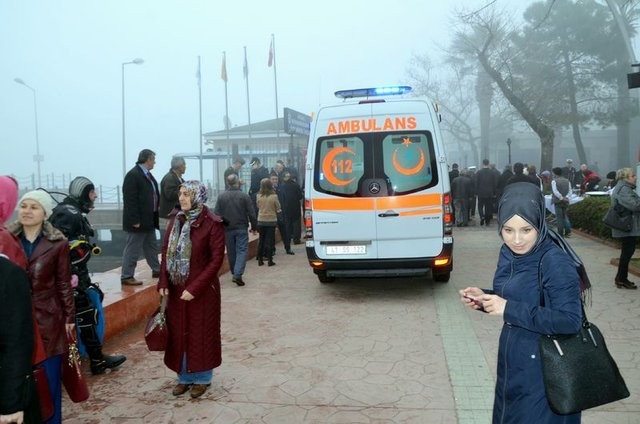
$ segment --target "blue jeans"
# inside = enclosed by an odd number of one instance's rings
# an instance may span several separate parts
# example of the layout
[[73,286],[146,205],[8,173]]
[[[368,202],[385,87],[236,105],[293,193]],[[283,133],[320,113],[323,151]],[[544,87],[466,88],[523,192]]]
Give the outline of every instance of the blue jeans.
[[63,354],[58,355],[47,358],[43,363],[54,409],[54,414],[50,419],[46,421],[46,424],[60,424],[62,421],[61,409],[62,405],[62,366]]
[[225,241],[229,266],[234,277],[241,278],[245,270],[248,248],[249,237],[247,228],[243,229],[238,229],[225,231]]
[[138,260],[141,249],[149,266],[155,272],[159,272],[160,268],[158,257],[160,252],[159,245],[156,239],[156,234],[155,229],[150,231],[140,232],[126,232],[127,236],[126,243],[123,252],[123,261],[121,275],[121,279],[133,278]]
[[178,383],[190,385],[195,384],[203,384],[207,385],[211,384],[213,377],[213,370],[202,371],[198,372],[187,372],[187,367],[186,352],[183,356],[182,369],[180,373],[178,373]]

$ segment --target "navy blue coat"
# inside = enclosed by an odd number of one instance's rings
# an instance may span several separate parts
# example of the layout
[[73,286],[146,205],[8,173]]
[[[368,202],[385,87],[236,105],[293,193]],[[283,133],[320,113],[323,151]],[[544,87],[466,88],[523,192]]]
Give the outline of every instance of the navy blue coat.
[[[570,258],[548,237],[536,248],[526,255],[515,256],[505,244],[501,250],[493,285],[494,292],[507,300],[504,315],[504,323],[499,342],[497,376],[493,415],[493,423],[507,424],[580,423],[580,413],[567,416],[557,415],[551,410],[545,395],[539,349],[539,337],[544,334],[575,334],[580,330],[582,315],[578,272]],[[543,281],[545,306],[540,306],[540,289],[539,274]]]

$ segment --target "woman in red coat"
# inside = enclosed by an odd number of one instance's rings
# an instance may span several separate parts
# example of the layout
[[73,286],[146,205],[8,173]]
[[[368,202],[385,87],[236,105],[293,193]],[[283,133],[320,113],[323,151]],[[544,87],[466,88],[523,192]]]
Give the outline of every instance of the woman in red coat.
[[75,311],[73,293],[70,281],[71,277],[68,241],[61,232],[53,227],[46,219],[52,212],[52,198],[46,191],[35,190],[25,194],[19,202],[18,221],[8,228],[19,238],[28,259],[27,271],[31,285],[32,300],[37,324],[43,341],[47,359],[43,362],[54,406],[54,416],[46,423],[61,423],[61,376],[63,355],[68,351],[68,337],[75,338]]
[[200,397],[211,383],[213,376],[213,369],[221,364],[220,300],[220,286],[218,275],[224,256],[225,243],[222,219],[211,212],[205,204],[207,199],[205,186],[197,181],[187,181],[180,186],[179,193],[180,211],[172,212],[163,243],[160,279],[157,286],[160,294],[169,298],[166,313],[170,340],[165,353],[164,361],[168,368],[178,373],[178,383],[172,391],[176,397],[189,391],[192,398]]

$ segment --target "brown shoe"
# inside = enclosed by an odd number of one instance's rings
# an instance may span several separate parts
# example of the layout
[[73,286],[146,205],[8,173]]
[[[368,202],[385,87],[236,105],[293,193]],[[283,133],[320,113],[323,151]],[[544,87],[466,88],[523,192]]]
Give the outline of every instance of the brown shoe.
[[239,286],[244,286],[245,284],[244,279],[243,281],[242,277],[232,277],[232,282],[233,282]]
[[203,395],[206,391],[209,385],[210,384],[195,384],[191,386],[190,395],[193,399],[197,398]]
[[172,393],[174,396],[178,396],[183,394],[187,392],[189,389],[189,385],[185,384],[177,384],[174,388],[172,392]]
[[130,277],[132,278],[121,279],[121,283],[122,285],[137,286],[143,285],[143,282],[135,279],[136,278]]

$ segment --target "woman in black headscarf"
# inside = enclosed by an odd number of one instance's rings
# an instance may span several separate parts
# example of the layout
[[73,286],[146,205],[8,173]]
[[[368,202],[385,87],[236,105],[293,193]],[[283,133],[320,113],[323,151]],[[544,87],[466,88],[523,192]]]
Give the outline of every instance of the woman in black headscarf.
[[581,261],[561,237],[546,225],[544,198],[539,188],[532,184],[521,182],[508,185],[501,198],[498,210],[499,233],[504,242],[501,249],[492,289],[481,289],[477,287],[468,287],[460,291],[461,299],[466,306],[502,317],[504,322],[499,342],[497,377],[493,413],[493,423],[580,423],[581,413],[570,415],[557,415],[551,410],[545,394],[539,348],[540,335],[555,334],[574,334],[579,331],[582,317],[581,302],[581,293],[590,286]]

